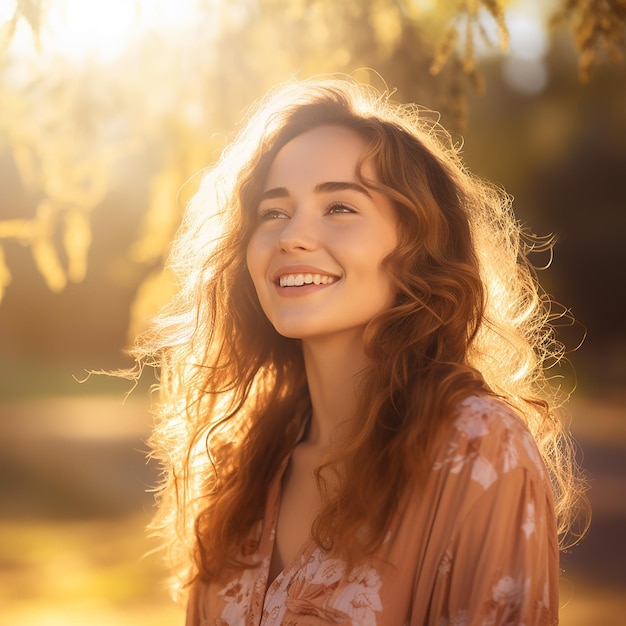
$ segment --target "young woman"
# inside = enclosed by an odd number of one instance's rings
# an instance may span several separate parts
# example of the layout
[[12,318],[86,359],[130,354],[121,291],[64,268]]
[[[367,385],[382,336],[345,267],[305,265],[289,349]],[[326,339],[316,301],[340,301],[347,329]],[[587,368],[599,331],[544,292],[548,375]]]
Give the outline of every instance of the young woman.
[[229,624],[482,625],[544,625],[558,622],[558,536],[567,530],[574,500],[581,493],[565,436],[548,393],[542,363],[560,352],[548,324],[547,306],[524,254],[528,250],[505,195],[467,173],[443,132],[413,108],[393,104],[387,96],[344,79],[324,79],[284,85],[256,106],[242,131],[205,178],[186,212],[169,264],[179,278],[180,292],[137,345],[135,357],[161,367],[161,398],[152,446],[166,469],[156,527],[166,536],[187,596],[187,625]]

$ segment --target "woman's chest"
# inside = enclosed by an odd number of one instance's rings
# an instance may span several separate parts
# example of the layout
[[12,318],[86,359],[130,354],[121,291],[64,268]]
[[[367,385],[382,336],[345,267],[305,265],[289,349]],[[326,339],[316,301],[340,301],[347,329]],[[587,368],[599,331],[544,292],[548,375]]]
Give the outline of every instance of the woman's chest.
[[310,540],[312,525],[320,509],[321,501],[314,471],[321,459],[304,448],[297,447],[291,458],[282,480],[274,527],[275,531],[275,537],[272,554],[269,577],[271,581],[288,565],[292,562]]

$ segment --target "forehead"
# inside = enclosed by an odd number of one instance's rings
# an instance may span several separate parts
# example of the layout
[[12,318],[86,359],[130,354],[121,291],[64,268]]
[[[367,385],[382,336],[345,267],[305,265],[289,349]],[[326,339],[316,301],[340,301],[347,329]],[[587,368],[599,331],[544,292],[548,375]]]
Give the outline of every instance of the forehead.
[[[353,130],[340,125],[323,125],[297,136],[280,149],[270,168],[264,188],[285,187],[292,185],[315,185],[321,182],[334,181],[356,181],[358,167],[368,147],[366,140]],[[364,165],[365,174],[370,175],[374,172],[367,172],[368,166]]]

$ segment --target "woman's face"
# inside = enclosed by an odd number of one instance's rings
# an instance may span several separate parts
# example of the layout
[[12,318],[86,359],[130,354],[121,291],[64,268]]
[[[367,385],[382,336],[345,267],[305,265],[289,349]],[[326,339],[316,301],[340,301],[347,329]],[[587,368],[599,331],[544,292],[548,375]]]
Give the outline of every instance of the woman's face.
[[[345,333],[362,333],[363,327],[378,313],[391,305],[393,295],[389,279],[381,267],[382,260],[396,248],[398,241],[395,209],[388,197],[364,187],[358,180],[357,167],[367,147],[365,140],[353,130],[341,126],[328,125],[315,128],[291,140],[278,153],[270,169],[258,207],[257,224],[247,248],[247,263],[262,309],[277,331],[286,337],[308,339]],[[374,164],[366,161],[362,169],[366,178],[375,180]]]

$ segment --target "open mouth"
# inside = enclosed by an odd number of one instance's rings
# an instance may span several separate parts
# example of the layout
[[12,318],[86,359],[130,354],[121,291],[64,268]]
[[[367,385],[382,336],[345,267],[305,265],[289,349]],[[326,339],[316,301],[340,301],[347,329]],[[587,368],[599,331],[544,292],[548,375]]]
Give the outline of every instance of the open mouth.
[[334,276],[320,274],[302,273],[295,274],[286,274],[279,277],[277,284],[281,287],[298,287],[311,284],[318,285],[324,285],[336,282],[338,278]]

